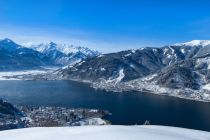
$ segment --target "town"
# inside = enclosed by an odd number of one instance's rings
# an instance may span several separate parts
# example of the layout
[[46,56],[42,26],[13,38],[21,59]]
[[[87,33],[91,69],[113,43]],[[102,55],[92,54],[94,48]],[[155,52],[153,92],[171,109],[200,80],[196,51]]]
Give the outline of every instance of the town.
[[26,124],[26,127],[44,127],[63,126],[71,126],[90,125],[105,125],[110,123],[110,122],[103,119],[102,118],[107,115],[111,115],[108,111],[93,109],[75,109],[63,107],[51,107],[37,106],[39,107],[31,106],[22,106],[18,107],[21,111],[25,113],[25,116],[20,119]]
[[92,125],[104,125],[111,124],[108,120],[102,119],[106,116],[111,115],[112,114],[105,110],[92,109],[74,108],[61,107],[49,106],[31,106],[27,105],[21,106],[17,105],[13,105],[10,103],[0,99],[0,130],[14,129],[17,128],[38,127],[55,127],[60,126],[60,127],[64,126],[66,127],[71,126]]

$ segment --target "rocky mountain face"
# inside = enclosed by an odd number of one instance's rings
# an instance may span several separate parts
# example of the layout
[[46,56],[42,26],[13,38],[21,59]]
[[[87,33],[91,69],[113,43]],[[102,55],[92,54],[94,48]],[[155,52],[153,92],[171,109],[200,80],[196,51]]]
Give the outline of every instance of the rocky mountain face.
[[184,48],[188,48],[187,51],[185,49],[185,59],[178,61],[172,65],[167,66],[158,73],[157,72],[158,77],[154,79],[158,83],[156,84],[171,88],[191,88],[197,90],[202,89],[204,85],[209,83],[209,70],[210,51],[210,41],[200,41],[196,40],[189,42],[180,44],[176,44],[175,48],[176,47],[183,49]]
[[64,76],[69,76],[75,78],[88,80],[95,81],[101,78],[107,79],[112,78],[112,79],[118,76],[122,68],[125,75],[122,81],[127,81],[146,76],[150,74],[156,73],[166,67],[171,66],[181,61],[190,59],[198,57],[202,57],[208,54],[210,54],[210,50],[207,50],[210,46],[203,46],[199,45],[199,46],[175,45],[170,46],[166,46],[161,48],[148,48],[150,47],[134,50],[129,50],[120,52],[101,55],[95,58],[89,59],[85,61],[78,63],[71,67],[69,67],[60,71]]
[[101,54],[97,51],[95,51],[85,47],[76,47],[72,45],[62,44],[57,44],[53,42],[51,42],[47,44],[41,43],[43,44],[32,44],[25,46],[27,47],[35,50],[43,54],[44,54],[56,63],[56,64],[64,66],[67,65],[72,65],[81,61],[85,59],[95,57]]
[[157,80],[157,84],[162,85],[167,87],[178,88],[182,88],[186,87],[187,88],[198,89],[202,88],[202,86],[209,83],[210,81],[210,70],[209,68],[210,56],[206,56],[202,57],[197,57],[192,59],[188,59],[183,61],[178,62],[171,66],[165,68],[158,73],[158,74],[160,76],[153,80]]
[[65,75],[67,79],[68,78],[72,78],[81,79],[85,80],[96,81],[102,78],[109,80],[115,79],[119,74],[120,70],[122,71],[123,69],[124,76],[122,80],[122,81],[126,81],[134,79],[141,77],[143,77],[151,73],[153,73],[159,70],[165,66],[165,65],[161,60],[160,56],[162,52],[158,49],[146,48],[145,49],[132,51],[133,50],[124,51],[116,53],[101,55],[95,58],[88,59],[79,63],[78,63],[73,66],[60,71],[64,77]]
[[9,39],[3,39],[5,40],[0,40],[0,69],[1,71],[8,70],[14,70],[27,69],[31,69],[36,68],[42,66],[49,65],[53,65],[53,62],[47,57],[43,54],[28,48],[26,48],[22,46],[17,44],[11,40]]
[[[165,93],[172,90],[176,91],[176,93],[184,94],[185,91],[191,91],[192,94],[196,92],[202,92],[206,95],[202,95],[202,99],[208,97],[210,101],[210,88],[209,84],[210,68],[210,41],[200,41],[196,40],[190,42],[177,44],[173,45],[165,46],[161,48],[152,48],[148,47],[135,50],[129,50],[116,53],[107,54],[101,55],[96,58],[88,59],[72,66],[61,69],[57,72],[59,78],[86,81],[93,83],[93,87],[97,88],[101,88],[115,90],[124,89],[126,90],[131,89],[142,90],[160,93]],[[178,93],[177,90],[181,90]],[[197,98],[201,99],[200,97]]]
[[178,96],[183,98],[187,98],[201,100],[206,100],[210,101],[210,41],[200,40],[196,40],[189,42],[170,45],[159,48],[146,47],[135,50],[128,50],[115,53],[106,54],[102,54],[83,47],[75,47],[71,45],[57,44],[52,42],[48,44],[31,45],[26,47],[17,44],[11,40],[5,39],[0,41],[0,70],[11,70],[32,69],[39,68],[43,66],[63,66],[58,70],[49,74],[36,76],[36,78],[47,79],[62,79],[83,81],[90,82],[94,88],[118,91],[129,90],[134,90],[147,91],[160,94],[165,94],[167,93],[173,96]]
[[60,66],[60,67],[77,63],[87,58],[95,57],[100,54],[99,52],[90,50],[90,49],[82,47],[77,47],[66,45],[59,45],[52,42],[48,44],[43,44],[33,45],[25,47],[18,44],[9,39],[2,39],[4,40],[0,40],[0,71],[17,70],[33,69],[37,69],[46,66]]

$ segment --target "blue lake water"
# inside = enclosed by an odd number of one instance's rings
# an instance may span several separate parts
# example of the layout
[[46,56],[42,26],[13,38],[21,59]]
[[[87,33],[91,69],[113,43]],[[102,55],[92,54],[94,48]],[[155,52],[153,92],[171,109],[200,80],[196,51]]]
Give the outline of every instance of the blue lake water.
[[133,92],[116,93],[97,90],[90,88],[88,84],[81,83],[69,81],[0,81],[0,98],[4,98],[12,103],[26,105],[63,106],[67,107],[80,108],[88,108],[105,109],[110,111],[113,114],[105,119],[111,120],[112,124],[126,125],[143,124],[145,120],[149,120],[151,124],[158,125],[162,125],[182,127],[210,131],[210,103],[206,103],[175,98],[176,97],[161,96],[147,93]]

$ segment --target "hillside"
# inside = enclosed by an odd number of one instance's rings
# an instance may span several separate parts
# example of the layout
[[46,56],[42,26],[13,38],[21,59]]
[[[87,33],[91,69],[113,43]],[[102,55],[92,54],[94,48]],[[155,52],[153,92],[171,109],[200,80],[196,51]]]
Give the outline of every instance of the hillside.
[[204,40],[194,40],[194,41],[183,43],[179,43],[158,48],[147,47],[135,50],[130,50],[107,54],[101,55],[95,58],[88,59],[72,66],[61,69],[56,72],[58,79],[64,79],[90,82],[94,88],[98,89],[102,89],[116,91],[118,92],[130,90],[146,91],[151,92],[157,94],[164,94],[188,99],[204,101],[210,101],[210,82],[209,78],[210,50],[210,41]]

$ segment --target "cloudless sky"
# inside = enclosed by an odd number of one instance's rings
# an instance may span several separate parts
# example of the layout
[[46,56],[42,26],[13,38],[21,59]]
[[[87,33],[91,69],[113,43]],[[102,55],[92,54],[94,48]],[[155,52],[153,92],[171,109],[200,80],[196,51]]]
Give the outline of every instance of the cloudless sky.
[[138,48],[148,46],[158,47],[159,46],[198,39],[205,40],[210,39],[210,0],[0,0],[0,38],[11,38],[19,43],[36,42],[48,42],[50,41],[61,42],[84,46],[104,52],[112,52],[127,49]]

